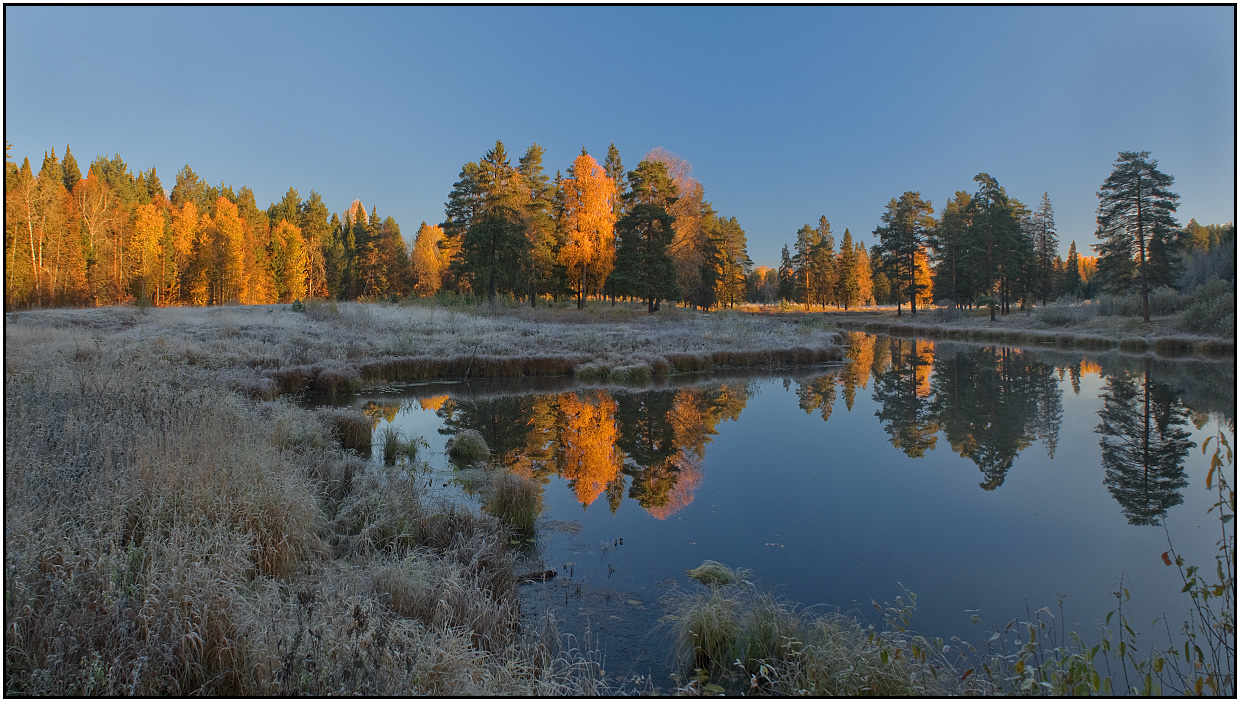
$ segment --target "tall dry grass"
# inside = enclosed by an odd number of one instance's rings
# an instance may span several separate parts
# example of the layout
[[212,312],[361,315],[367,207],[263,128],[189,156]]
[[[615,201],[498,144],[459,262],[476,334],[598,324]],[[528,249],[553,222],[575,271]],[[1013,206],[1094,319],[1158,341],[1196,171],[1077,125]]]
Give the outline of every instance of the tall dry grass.
[[[281,367],[293,356],[305,323],[287,324],[260,309],[133,313],[123,310],[54,311],[7,316],[5,334],[5,692],[16,696],[409,694],[589,694],[605,691],[598,658],[560,645],[552,624],[530,632],[521,629],[506,530],[495,518],[456,506],[432,504],[406,474],[373,470],[341,444],[360,444],[333,414],[310,412],[263,390],[261,370]],[[358,341],[342,341],[344,359]]]

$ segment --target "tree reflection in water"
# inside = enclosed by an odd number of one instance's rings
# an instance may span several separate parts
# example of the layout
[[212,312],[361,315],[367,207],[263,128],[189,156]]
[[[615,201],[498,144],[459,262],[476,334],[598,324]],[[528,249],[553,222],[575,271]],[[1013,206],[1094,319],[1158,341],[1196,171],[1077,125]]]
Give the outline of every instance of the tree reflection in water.
[[626,495],[653,516],[663,520],[691,503],[702,478],[701,463],[719,422],[737,419],[750,397],[746,382],[642,392],[617,392],[596,388],[552,395],[481,398],[452,398],[438,403],[436,413],[443,421],[442,434],[453,435],[466,428],[478,430],[491,447],[492,463],[545,485],[554,474],[568,481],[583,509],[604,495],[612,512],[616,512]]
[[1030,354],[1005,347],[985,347],[940,354],[935,360],[933,413],[953,450],[977,464],[984,477],[980,485],[985,490],[993,490],[1002,485],[1016,457],[1036,439],[1042,440],[1049,456],[1053,458],[1062,414],[1060,391],[1053,367],[1035,360]]
[[[1187,483],[1182,462],[1193,444],[1185,427],[1191,413],[1175,389],[1151,380],[1151,362],[1116,356],[1090,360],[1072,353],[946,343],[848,333],[848,365],[831,373],[794,379],[798,407],[829,422],[840,398],[851,413],[858,389],[868,388],[871,377],[875,414],[893,446],[913,459],[935,449],[940,431],[953,451],[975,463],[983,475],[979,487],[990,492],[1002,486],[1018,455],[1037,440],[1054,459],[1063,415],[1062,397],[1066,384],[1078,395],[1084,375],[1104,378],[1100,432],[1105,484],[1133,524],[1157,524],[1168,508],[1183,501],[1179,492]],[[664,519],[690,504],[702,480],[706,449],[721,421],[737,419],[751,397],[748,382],[724,382],[645,391],[594,388],[554,394],[478,398],[437,396],[416,402],[424,409],[434,409],[443,420],[442,433],[452,435],[467,427],[479,431],[491,447],[493,463],[545,485],[554,475],[567,480],[583,508],[603,497],[613,513],[628,497],[656,518]],[[1175,367],[1158,366],[1159,372],[1175,378],[1197,377]],[[391,407],[368,407],[374,421],[393,413]],[[1218,407],[1200,411],[1199,424]]]
[[1132,525],[1155,525],[1160,523],[1168,508],[1184,501],[1179,491],[1188,484],[1183,463],[1189,449],[1195,446],[1186,427],[1189,413],[1174,391],[1168,385],[1151,381],[1150,363],[1147,359],[1142,375],[1135,375],[1126,371],[1107,377],[1102,395],[1103,407],[1098,413],[1101,422],[1095,430],[1101,435],[1102,462],[1105,472],[1104,483]]
[[938,420],[934,413],[928,381],[933,357],[933,342],[913,339],[890,338],[889,343],[890,366],[878,374],[875,379],[874,399],[881,405],[875,414],[890,437],[891,444],[912,458],[919,458],[936,446],[939,427]]

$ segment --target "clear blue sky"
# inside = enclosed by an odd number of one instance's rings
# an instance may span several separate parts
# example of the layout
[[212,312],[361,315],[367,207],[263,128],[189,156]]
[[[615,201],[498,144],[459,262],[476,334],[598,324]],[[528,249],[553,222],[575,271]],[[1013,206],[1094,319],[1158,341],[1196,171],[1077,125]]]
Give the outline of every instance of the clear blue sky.
[[1063,245],[1093,243],[1096,192],[1121,150],[1150,150],[1182,196],[1179,220],[1231,222],[1235,208],[1235,7],[396,7],[10,7],[5,8],[5,134],[17,162],[29,156],[36,171],[45,150],[71,147],[83,170],[94,157],[119,153],[135,172],[155,165],[167,190],[186,163],[208,182],[251,186],[261,207],[281,198],[291,185],[304,197],[316,189],[335,212],[356,198],[395,218],[410,239],[421,221],[442,222],[444,203],[461,167],[502,139],[515,160],[534,141],[545,147],[548,175],[567,167],[583,145],[600,160],[614,141],[628,170],[659,145],[689,161],[717,212],[739,218],[756,264],[774,265],[800,226],[826,214],[839,238],[846,227],[868,244],[889,199],[916,189],[939,209],[956,190],[976,191],[972,177],[983,170],[1032,207],[1049,192]]

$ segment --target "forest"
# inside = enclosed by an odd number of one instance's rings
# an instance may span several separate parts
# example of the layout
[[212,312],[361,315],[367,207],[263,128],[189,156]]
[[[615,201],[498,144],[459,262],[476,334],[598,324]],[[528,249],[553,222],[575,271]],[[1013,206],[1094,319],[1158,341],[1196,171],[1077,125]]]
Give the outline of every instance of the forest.
[[911,190],[887,202],[869,250],[846,229],[837,244],[827,216],[800,228],[776,269],[751,264],[745,231],[736,218],[717,213],[686,160],[657,147],[627,173],[613,143],[601,164],[584,149],[563,172],[545,173],[543,147],[533,143],[514,163],[500,140],[479,159],[465,164],[447,196],[443,222],[421,225],[409,241],[396,221],[355,199],[345,212],[334,213],[314,190],[304,199],[291,187],[280,201],[261,209],[251,188],[207,184],[186,164],[167,192],[154,167],[134,175],[119,155],[96,157],[84,174],[68,146],[62,159],[51,149],[36,174],[27,158],[19,166],[6,158],[5,309],[66,306],[267,304],[317,299],[375,301],[442,295],[494,302],[498,296],[535,305],[541,300],[604,298],[642,301],[653,314],[664,300],[705,311],[752,301],[836,308],[895,304],[898,314],[931,306],[988,307],[992,316],[1034,304],[1140,290],[1147,320],[1149,291],[1167,288],[1189,291],[1218,278],[1234,286],[1234,225],[1178,225],[1173,216],[1179,200],[1147,152],[1122,152],[1100,196],[1096,256],[1084,255],[1073,240],[1062,258],[1049,194],[1031,209],[985,172],[975,176],[976,192],[957,191],[936,217],[932,202]]
[[448,197],[444,222],[421,226],[408,244],[395,220],[354,201],[345,213],[332,213],[316,191],[304,200],[292,187],[279,202],[260,209],[251,188],[207,185],[187,164],[168,193],[154,168],[133,174],[119,155],[96,158],[83,174],[68,146],[62,161],[52,149],[35,174],[27,158],[19,166],[6,160],[6,305],[10,308],[59,306],[260,304],[315,299],[378,301],[441,294],[527,299],[600,296],[642,299],[655,311],[662,300],[673,300],[702,309],[745,301],[749,268],[745,233],[736,220],[716,213],[684,160],[657,148],[626,174],[613,144],[602,166],[585,151],[553,179],[544,172],[542,147],[534,143],[514,165],[500,141],[479,160],[465,164]]

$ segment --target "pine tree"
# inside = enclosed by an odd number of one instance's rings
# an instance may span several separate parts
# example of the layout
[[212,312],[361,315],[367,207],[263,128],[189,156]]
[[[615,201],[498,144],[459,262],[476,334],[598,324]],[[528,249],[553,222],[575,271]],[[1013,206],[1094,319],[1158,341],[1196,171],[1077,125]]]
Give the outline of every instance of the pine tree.
[[964,191],[957,191],[954,198],[949,199],[937,224],[929,237],[929,244],[934,255],[934,293],[937,300],[951,300],[955,307],[961,307],[976,296],[974,286],[965,266],[968,227],[970,222],[970,209],[971,195]]
[[308,280],[307,296],[311,298],[324,297],[328,296],[326,253],[332,242],[332,225],[329,219],[330,213],[321,196],[315,191],[311,191],[310,195],[299,207],[297,220],[305,242],[307,252]]
[[518,289],[524,280],[529,258],[529,242],[525,235],[525,224],[522,214],[507,204],[498,204],[489,208],[475,220],[463,238],[459,268],[461,275],[469,277],[474,290],[485,289],[489,303],[493,306],[497,293],[511,293]]
[[979,173],[974,179],[981,186],[970,202],[968,208],[969,223],[965,258],[964,262],[971,278],[977,281],[979,293],[987,294],[991,320],[995,320],[996,307],[1003,301],[1004,279],[1012,274],[1013,266],[1021,240],[1020,214],[1023,206],[1008,195],[995,179],[985,173]]
[[807,223],[798,230],[794,247],[796,252],[792,258],[795,274],[795,300],[809,306],[815,301],[820,283],[818,276],[818,271],[814,263],[814,253],[820,242],[818,232]]
[[815,230],[817,243],[811,252],[811,264],[816,272],[816,280],[815,301],[825,309],[828,303],[835,302],[835,294],[838,276],[835,266],[835,243],[829,221],[822,215]]
[[615,190],[613,204],[613,216],[618,220],[623,213],[624,201],[624,172],[620,154],[613,141],[609,146],[604,162],[603,167],[608,177],[612,179],[615,185]]
[[636,169],[628,173],[629,189],[625,196],[624,215],[616,222],[616,232],[619,241],[615,266],[611,276],[617,293],[641,298],[647,303],[648,313],[654,314],[660,300],[675,298],[680,294],[677,284],[674,264],[668,252],[674,238],[673,218],[668,209],[676,201],[675,186],[667,173],[666,166],[663,162],[643,160]]
[[1150,267],[1152,254],[1165,260],[1173,254],[1167,240],[1178,226],[1173,217],[1178,205],[1179,196],[1168,189],[1175,179],[1157,170],[1157,161],[1150,159],[1148,151],[1137,152],[1125,151],[1119,154],[1114,171],[1104,182],[1099,193],[1096,237],[1101,241],[1093,248],[1100,253],[1099,272],[1108,288],[1119,291],[1134,285],[1141,291],[1143,320],[1149,322],[1149,307],[1148,292],[1151,285]]
[[920,289],[917,276],[917,254],[924,251],[928,238],[928,233],[934,225],[932,205],[930,201],[922,199],[919,192],[907,191],[898,198],[892,198],[881,218],[882,224],[873,232],[879,237],[886,271],[893,285],[897,287],[897,314],[901,313],[900,306],[905,298],[910,300],[911,313],[916,315],[916,303]]
[[746,278],[752,267],[752,262],[747,253],[747,237],[735,217],[724,218],[717,215],[712,218],[712,225],[709,232],[710,246],[715,253],[716,264],[715,279],[715,301],[721,307],[725,304],[731,309],[737,301],[743,301],[745,297]]

